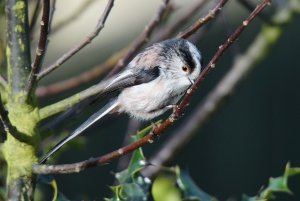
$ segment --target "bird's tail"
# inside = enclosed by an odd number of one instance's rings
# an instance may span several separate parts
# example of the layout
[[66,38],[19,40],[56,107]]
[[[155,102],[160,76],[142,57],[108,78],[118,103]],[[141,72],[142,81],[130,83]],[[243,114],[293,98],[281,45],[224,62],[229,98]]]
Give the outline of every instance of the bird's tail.
[[91,116],[75,130],[70,134],[63,139],[56,145],[40,160],[40,164],[42,164],[46,162],[52,154],[53,154],[57,151],[65,144],[72,139],[79,135],[85,130],[97,121],[104,117],[105,116],[109,113],[113,111],[118,105],[118,104],[117,100],[115,100],[110,102],[98,111]]

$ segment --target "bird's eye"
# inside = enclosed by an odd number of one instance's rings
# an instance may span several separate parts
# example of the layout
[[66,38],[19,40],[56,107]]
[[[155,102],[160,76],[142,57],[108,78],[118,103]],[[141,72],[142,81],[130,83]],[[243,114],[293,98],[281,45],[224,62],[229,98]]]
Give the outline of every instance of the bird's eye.
[[189,72],[189,67],[187,66],[183,66],[182,69],[184,72]]

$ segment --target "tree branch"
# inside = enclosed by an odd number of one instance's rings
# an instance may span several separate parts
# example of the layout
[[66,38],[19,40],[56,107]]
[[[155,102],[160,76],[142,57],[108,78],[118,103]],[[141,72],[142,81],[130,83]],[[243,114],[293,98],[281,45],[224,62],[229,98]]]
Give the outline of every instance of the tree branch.
[[47,86],[39,86],[36,91],[36,96],[40,97],[44,97],[60,93],[74,88],[97,78],[104,74],[113,68],[121,57],[127,52],[127,48],[124,48],[113,55],[109,58],[103,63],[97,66],[92,68],[92,69],[82,73],[79,75],[51,84]]
[[40,34],[38,42],[38,46],[36,50],[36,53],[34,61],[32,65],[31,72],[29,76],[29,77],[26,90],[27,92],[27,101],[32,94],[32,91],[36,84],[37,78],[38,73],[39,73],[42,62],[43,59],[46,51],[47,42],[47,38],[49,26],[48,27],[49,23],[50,5],[50,0],[43,0],[43,10],[42,19],[40,23],[41,26],[40,30]]
[[[268,15],[263,12],[261,13],[257,16],[265,22],[271,25],[275,25],[274,24],[271,19],[271,16]],[[253,10],[255,6],[250,2],[247,0],[238,0],[238,2],[242,5],[249,11]]]
[[32,16],[30,18],[30,26],[29,24],[30,36],[34,35],[33,34],[33,31],[35,27],[36,23],[39,13],[39,11],[41,0],[37,0],[37,2],[36,2]]
[[[6,49],[8,74],[8,83],[11,91],[11,95],[15,95],[20,92],[24,90],[25,86],[26,86],[27,78],[30,72],[30,50],[28,30],[29,30],[28,24],[27,1],[23,0],[10,0],[6,2],[6,16],[7,38],[7,45]],[[25,101],[22,96],[18,101]]]
[[40,120],[42,120],[61,112],[66,110],[85,99],[94,95],[98,95],[103,93],[107,83],[108,83],[109,79],[108,81],[104,81],[90,87],[89,88],[63,100],[55,103],[51,105],[46,106],[40,109],[39,112]]
[[53,21],[54,13],[56,9],[56,0],[52,0],[51,9],[51,11],[49,15],[49,19],[48,30],[49,35],[52,31],[52,25]]
[[69,51],[63,55],[56,61],[51,65],[45,68],[45,70],[38,74],[37,80],[39,80],[51,72],[56,69],[69,59],[79,51],[87,45],[92,42],[92,41],[95,37],[99,35],[100,31],[103,29],[108,16],[113,6],[114,2],[114,0],[108,0],[108,2],[105,9],[103,13],[98,21],[97,25],[92,33],[89,34],[86,39],[81,42],[81,43],[77,45]]
[[117,150],[107,154],[101,157],[95,158],[80,162],[71,164],[57,165],[38,165],[34,166],[34,172],[41,174],[45,174],[56,173],[56,174],[77,172],[84,170],[88,168],[106,164],[113,160],[133,151],[134,150],[147,144],[151,143],[159,136],[169,127],[173,124],[176,119],[183,115],[184,112],[196,90],[201,84],[210,71],[214,68],[216,63],[224,53],[240,35],[248,24],[268,5],[270,4],[270,0],[263,0],[263,2],[257,6],[253,12],[249,16],[236,30],[218,50],[215,55],[206,67],[202,72],[194,84],[187,92],[183,99],[177,108],[170,117],[165,120],[159,125],[152,130],[152,132],[139,140],[140,141],[135,142]]
[[199,10],[199,9],[203,7],[203,5],[208,1],[206,0],[199,0],[193,5],[191,7],[178,21],[168,28],[164,29],[160,34],[155,41],[157,41],[168,38],[176,33],[179,28],[180,28],[188,22]]
[[221,11],[223,7],[227,2],[227,0],[220,0],[215,7],[211,10],[209,12],[206,16],[201,18],[195,23],[186,30],[185,31],[178,34],[177,37],[178,38],[187,38],[197,31],[197,30],[205,24],[212,19]]
[[53,34],[62,28],[68,25],[72,22],[76,21],[84,12],[82,12],[92,4],[90,3],[96,2],[93,0],[85,0],[72,14],[61,21],[56,23],[55,24],[51,30],[51,34]]

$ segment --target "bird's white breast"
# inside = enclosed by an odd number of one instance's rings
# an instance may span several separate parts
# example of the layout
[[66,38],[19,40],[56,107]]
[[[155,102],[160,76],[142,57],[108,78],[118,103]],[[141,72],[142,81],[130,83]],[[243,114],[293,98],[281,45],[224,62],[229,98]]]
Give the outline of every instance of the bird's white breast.
[[172,105],[176,104],[185,92],[190,85],[190,81],[184,77],[175,79],[170,79],[166,82],[166,78],[162,78],[160,77],[150,82],[130,87],[123,90],[118,97],[119,108],[119,112],[125,112],[136,118],[144,120],[152,119],[162,114],[167,110],[166,106]]

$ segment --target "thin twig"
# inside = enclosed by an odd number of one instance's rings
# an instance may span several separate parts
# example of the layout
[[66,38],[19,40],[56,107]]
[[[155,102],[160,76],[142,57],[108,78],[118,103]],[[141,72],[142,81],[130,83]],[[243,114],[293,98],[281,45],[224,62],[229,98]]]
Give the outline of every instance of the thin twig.
[[200,0],[193,5],[191,7],[183,16],[181,16],[179,20],[171,26],[169,28],[165,28],[160,34],[155,41],[159,41],[168,38],[176,33],[178,29],[185,25],[188,21],[190,21],[193,16],[199,11],[207,1],[208,0]]
[[50,0],[43,0],[43,10],[42,19],[40,23],[41,27],[40,30],[40,34],[38,44],[34,61],[32,65],[31,73],[30,73],[26,90],[27,92],[27,101],[31,94],[31,93],[36,83],[38,73],[39,73],[43,58],[44,58],[45,53],[47,44],[48,27],[49,22],[50,6]]
[[221,45],[215,55],[206,67],[202,72],[194,84],[187,92],[183,99],[173,114],[158,126],[154,128],[152,132],[144,137],[138,141],[112,152],[100,157],[91,159],[76,163],[71,164],[55,165],[34,165],[33,169],[35,173],[44,174],[56,173],[57,174],[79,172],[88,168],[106,164],[113,160],[133,151],[134,150],[147,144],[151,143],[159,136],[169,127],[173,124],[173,122],[183,114],[190,101],[196,90],[201,84],[210,71],[214,68],[216,63],[221,57],[224,53],[231,45],[240,35],[248,24],[268,5],[270,4],[270,0],[265,0],[255,8],[255,9],[249,16],[235,31],[228,39],[223,45]]
[[126,55],[120,60],[119,61],[112,71],[108,74],[111,75],[112,75],[119,71],[131,58],[134,54],[135,55],[140,48],[149,41],[149,38],[153,31],[156,27],[161,21],[167,8],[168,8],[169,0],[163,0],[156,13],[150,21],[146,26],[143,31],[139,36],[133,43],[129,49]]
[[109,0],[102,15],[101,16],[93,32],[88,35],[87,38],[63,55],[56,61],[51,65],[45,68],[45,70],[38,74],[37,80],[39,80],[51,72],[56,69],[69,59],[79,51],[85,47],[86,45],[90,44],[95,37],[99,35],[100,31],[104,28],[105,23],[112,8],[114,3],[114,0]]
[[113,55],[103,63],[95,67],[88,71],[82,73],[82,74],[69,78],[65,80],[54,83],[47,86],[39,86],[36,91],[36,96],[40,97],[44,97],[60,93],[74,88],[90,81],[98,78],[102,75],[106,73],[113,68],[121,57],[127,52],[127,48],[124,48]]
[[205,17],[201,18],[195,23],[191,26],[185,31],[178,34],[177,37],[178,38],[187,38],[197,31],[197,30],[205,24],[210,20],[214,18],[222,9],[224,5],[225,5],[228,0],[220,0],[217,5],[211,10],[209,12]]
[[[274,22],[272,22],[271,17],[272,16],[267,15],[267,14],[263,12],[261,13],[257,16],[265,22],[271,25],[274,25]],[[238,2],[242,5],[249,11],[253,10],[255,7],[255,5],[254,5],[250,2],[247,0],[238,0]]]
[[74,11],[72,14],[61,21],[56,23],[55,24],[51,30],[51,35],[53,34],[62,28],[65,27],[71,23],[76,21],[84,12],[83,11],[90,6],[91,3],[96,2],[93,0],[84,0],[81,5],[77,7],[79,8],[75,10]]
[[30,25],[29,30],[30,28],[30,33],[31,37],[33,35],[33,31],[37,21],[39,13],[40,9],[39,11],[41,0],[37,0],[36,4],[35,5],[33,13],[30,20]]
[[106,86],[110,83],[111,83],[114,78],[113,77],[104,80],[99,83],[88,88],[84,90],[79,93],[72,95],[72,96],[60,101],[44,107],[39,110],[39,115],[40,119],[39,120],[41,121],[54,115],[67,110],[75,105],[88,98],[95,96],[100,97],[102,94],[107,92],[106,90]]
[[[122,146],[124,146],[130,143],[131,142],[131,138],[133,133],[137,133],[141,125],[141,121],[138,120],[134,118],[130,118],[128,124],[126,132],[124,136],[123,143],[122,141]],[[116,171],[118,172],[126,168],[128,165],[130,161],[131,155],[129,154],[125,156],[120,158],[116,166]]]
[[54,13],[56,10],[56,0],[52,0],[51,9],[50,9],[51,11],[49,17],[48,32],[48,34],[51,34],[52,30],[52,25],[53,21]]

